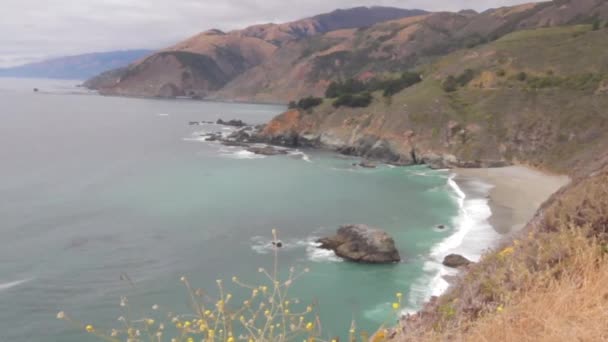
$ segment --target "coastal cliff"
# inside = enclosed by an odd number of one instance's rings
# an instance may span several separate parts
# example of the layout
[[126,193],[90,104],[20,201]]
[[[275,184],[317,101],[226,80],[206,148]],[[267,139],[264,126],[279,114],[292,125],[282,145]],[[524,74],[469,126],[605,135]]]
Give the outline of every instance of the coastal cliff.
[[[608,117],[605,110],[608,106],[606,91],[608,69],[603,61],[608,59],[608,50],[600,47],[608,43],[606,30],[593,31],[590,25],[581,25],[520,31],[479,47],[456,52],[439,59],[421,71],[423,81],[387,98],[380,92],[374,92],[371,104],[364,108],[334,107],[334,99],[325,99],[321,105],[312,109],[292,109],[272,120],[261,133],[268,141],[279,144],[323,147],[345,153],[404,165],[427,164],[433,167],[488,167],[522,163],[550,171],[570,174],[604,151],[608,143]],[[453,89],[446,89],[446,80],[470,74],[467,81]]]

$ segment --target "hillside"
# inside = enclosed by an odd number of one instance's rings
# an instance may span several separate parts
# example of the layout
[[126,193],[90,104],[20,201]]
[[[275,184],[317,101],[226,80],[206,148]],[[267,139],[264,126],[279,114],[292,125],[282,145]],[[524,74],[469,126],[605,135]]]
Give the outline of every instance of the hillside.
[[118,51],[98,53],[94,53],[56,58],[15,67],[5,68],[0,68],[0,77],[35,78],[69,79],[78,80],[84,80],[109,70],[124,67],[154,52],[150,50],[128,50],[126,51]]
[[[427,13],[415,10],[411,11],[378,7],[342,10],[290,23],[258,25],[241,30],[226,33],[213,30],[200,34],[163,51],[164,55],[154,55],[147,60],[133,65],[113,79],[111,83],[100,84],[94,80],[87,84],[105,94],[144,96],[187,96],[229,100],[283,103],[309,95],[321,96],[331,81],[353,77],[363,79],[385,76],[422,65],[458,49],[474,47],[497,39],[512,32],[525,29],[577,24],[590,24],[595,18],[608,19],[608,4],[602,0],[560,0],[493,9],[480,13],[472,11]],[[185,62],[167,55],[176,52],[187,52],[195,54]],[[201,63],[201,58],[210,59]]]
[[[592,31],[590,25],[525,30],[510,34],[489,44],[456,52],[439,59],[423,72],[423,81],[391,97],[383,97],[381,93],[374,93],[374,100],[368,108],[334,107],[329,99],[312,112],[293,110],[278,117],[267,126],[265,133],[267,137],[276,141],[290,141],[295,134],[299,142],[403,164],[424,163],[439,167],[498,165],[519,162],[558,172],[567,172],[598,151],[593,148],[608,137],[604,132],[608,124],[606,86],[608,82],[608,67],[604,62],[608,56],[606,29]],[[444,82],[451,76],[461,76],[466,73],[472,74],[466,84],[452,91],[445,91]]]
[[483,13],[466,12],[452,13],[436,13],[380,23],[368,28],[337,31],[299,41],[278,51],[269,60],[237,77],[211,97],[215,98],[267,102],[284,102],[309,95],[320,96],[331,80],[344,79],[352,77],[364,79],[415,67],[460,48],[473,47],[496,39],[513,31],[530,28],[590,22],[592,15],[608,17],[608,5],[603,1],[584,0],[536,3],[490,10]]
[[217,30],[209,30],[163,50],[122,70],[114,71],[88,81],[86,85],[105,94],[113,95],[173,97],[177,96],[206,97],[211,93],[220,89],[231,80],[248,70],[268,60],[281,48],[289,49],[292,42],[308,37],[319,35],[332,30],[362,27],[380,22],[425,13],[421,11],[381,7],[359,7],[346,10],[340,10],[310,18],[283,24],[256,25],[245,29],[228,32]]

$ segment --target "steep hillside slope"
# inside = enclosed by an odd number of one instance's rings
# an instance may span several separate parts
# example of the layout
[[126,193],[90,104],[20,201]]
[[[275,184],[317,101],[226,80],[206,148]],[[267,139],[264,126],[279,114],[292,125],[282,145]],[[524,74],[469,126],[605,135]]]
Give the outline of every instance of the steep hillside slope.
[[56,58],[15,67],[5,68],[0,68],[0,77],[50,78],[59,79],[83,80],[109,70],[124,67],[152,53],[152,50],[127,50],[125,51],[116,51],[86,54]]
[[380,23],[368,28],[337,31],[295,42],[283,47],[267,61],[237,77],[212,97],[217,98],[267,102],[284,102],[309,95],[320,96],[331,80],[350,78],[368,78],[378,74],[389,73],[415,67],[432,59],[464,47],[472,47],[498,38],[513,31],[532,28],[591,22],[595,18],[608,18],[608,3],[602,0],[569,0],[552,2],[534,3],[491,10],[478,14],[473,12],[437,13]]
[[[593,32],[591,25],[581,25],[522,31],[510,34],[489,44],[456,52],[439,59],[423,72],[423,81],[391,97],[383,97],[381,93],[375,93],[373,103],[367,108],[334,107],[329,99],[313,111],[292,110],[278,117],[267,125],[264,134],[266,138],[276,142],[306,144],[325,147],[352,154],[404,164],[425,163],[438,167],[499,165],[513,163],[527,163],[557,172],[566,172],[579,165],[586,163],[608,143],[608,111],[608,63],[608,32],[605,28]],[[447,90],[446,80],[463,78],[467,74],[466,83]]]
[[359,27],[376,23],[382,21],[425,13],[418,10],[412,11],[392,8],[376,7],[369,8],[360,7],[330,13],[285,24],[270,24],[253,26],[245,29],[225,33],[218,30],[212,30],[199,34],[136,63],[123,70],[114,71],[88,81],[86,85],[105,94],[113,95],[173,97],[178,96],[205,97],[211,92],[218,90],[233,78],[249,69],[270,59],[277,49],[299,39],[321,34],[335,29]]

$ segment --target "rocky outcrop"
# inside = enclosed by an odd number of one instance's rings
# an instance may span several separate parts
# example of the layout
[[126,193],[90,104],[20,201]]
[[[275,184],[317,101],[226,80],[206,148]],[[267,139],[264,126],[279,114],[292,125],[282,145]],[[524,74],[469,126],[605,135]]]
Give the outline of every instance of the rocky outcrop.
[[243,127],[247,126],[247,124],[241,120],[235,119],[225,121],[221,119],[216,120],[216,124],[221,125],[237,127]]
[[287,150],[283,149],[279,149],[272,146],[266,146],[260,147],[258,146],[248,147],[247,151],[260,155],[268,156],[283,155],[287,154],[288,152]]
[[472,263],[471,261],[464,257],[460,255],[456,254],[449,254],[451,255],[446,256],[443,261],[443,265],[453,268],[458,268],[462,267],[467,266]]
[[332,250],[340,257],[353,262],[378,264],[399,262],[401,258],[399,253],[395,246],[394,240],[384,231],[364,225],[347,225],[339,228],[336,235],[331,237],[323,238],[317,241],[320,245],[319,248]]

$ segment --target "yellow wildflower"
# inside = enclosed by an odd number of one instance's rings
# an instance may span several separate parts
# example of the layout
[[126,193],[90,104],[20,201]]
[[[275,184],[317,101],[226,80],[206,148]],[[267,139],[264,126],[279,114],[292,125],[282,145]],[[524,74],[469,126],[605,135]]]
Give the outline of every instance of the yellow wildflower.
[[314,326],[315,325],[311,322],[308,322],[305,327],[306,327],[306,330],[311,331],[313,330]]
[[194,342],[194,339],[191,337],[190,336],[187,340],[187,342]]
[[235,340],[231,335],[227,340],[227,342],[234,342]]
[[210,329],[209,331],[208,329],[208,337],[209,339],[213,339],[215,334],[214,330]]
[[191,322],[190,321],[186,321],[184,324],[185,329],[186,328],[189,328],[191,326]]
[[512,247],[508,247],[499,252],[499,256],[502,257],[506,257],[514,253],[514,248]]
[[150,326],[154,324],[156,322],[152,319],[147,319],[146,322],[146,324],[150,325]]
[[85,330],[89,333],[93,333],[95,330],[93,326],[89,324],[90,325],[86,325]]
[[502,304],[498,306],[496,310],[498,313],[502,313],[504,310],[504,308]]
[[398,310],[400,306],[400,304],[396,302],[394,302],[393,304],[392,302],[392,307],[394,310]]

